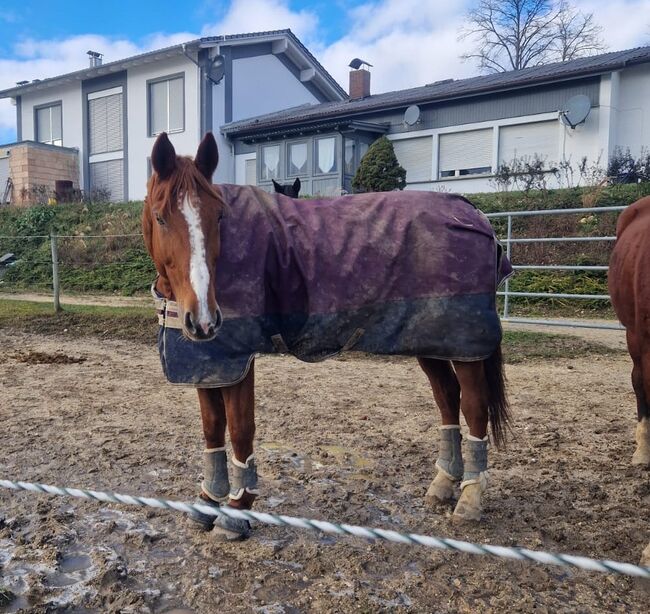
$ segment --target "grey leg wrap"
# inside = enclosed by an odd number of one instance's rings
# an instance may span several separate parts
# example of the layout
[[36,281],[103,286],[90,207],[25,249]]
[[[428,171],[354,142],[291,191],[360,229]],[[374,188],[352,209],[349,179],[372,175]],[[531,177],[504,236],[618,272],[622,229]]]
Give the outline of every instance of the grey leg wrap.
[[203,469],[204,479],[202,483],[202,490],[208,497],[214,501],[219,501],[225,499],[228,495],[230,491],[226,453],[225,449],[204,451],[203,456]]
[[439,456],[435,466],[453,481],[458,481],[463,477],[464,467],[461,446],[461,437],[460,426],[448,428],[444,426],[440,428],[439,451]]
[[463,484],[471,483],[479,481],[482,477],[486,477],[488,465],[488,441],[487,437],[482,440],[470,437],[466,440],[465,447],[465,464],[463,478]]
[[239,500],[243,495],[245,491],[256,496],[259,492],[257,488],[258,479],[256,467],[253,455],[247,458],[245,463],[242,463],[233,457],[232,462],[232,479],[229,499]]

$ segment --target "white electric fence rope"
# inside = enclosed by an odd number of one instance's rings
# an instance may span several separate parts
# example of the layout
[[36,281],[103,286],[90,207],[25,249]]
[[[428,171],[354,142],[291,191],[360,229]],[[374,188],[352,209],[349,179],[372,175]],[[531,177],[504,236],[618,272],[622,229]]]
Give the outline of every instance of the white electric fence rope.
[[401,533],[396,531],[352,525],[245,510],[239,510],[226,506],[218,508],[209,505],[193,504],[177,501],[71,488],[63,488],[50,485],[0,479],[0,487],[8,489],[75,497],[109,503],[113,503],[173,510],[188,513],[195,511],[214,516],[224,515],[231,518],[257,521],[265,524],[291,527],[341,535],[350,535],[371,540],[384,540],[392,542],[454,551],[477,555],[488,555],[503,558],[576,568],[599,572],[650,578],[650,568],[632,564],[608,560],[595,560],[587,557],[530,550],[525,548],[497,546],[488,544],[476,544],[465,541],[414,534]]

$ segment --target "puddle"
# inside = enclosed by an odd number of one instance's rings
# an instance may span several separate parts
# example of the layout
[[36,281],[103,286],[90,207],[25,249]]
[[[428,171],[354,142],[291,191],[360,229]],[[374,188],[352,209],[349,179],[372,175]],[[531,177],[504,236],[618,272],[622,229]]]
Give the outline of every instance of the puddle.
[[324,445],[320,448],[332,456],[341,463],[349,464],[356,469],[369,469],[374,468],[375,464],[373,461],[355,453],[349,451],[349,449],[336,445]]
[[90,557],[84,554],[69,554],[71,555],[64,556],[59,563],[59,571],[63,573],[77,572],[88,569],[92,566],[92,561]]

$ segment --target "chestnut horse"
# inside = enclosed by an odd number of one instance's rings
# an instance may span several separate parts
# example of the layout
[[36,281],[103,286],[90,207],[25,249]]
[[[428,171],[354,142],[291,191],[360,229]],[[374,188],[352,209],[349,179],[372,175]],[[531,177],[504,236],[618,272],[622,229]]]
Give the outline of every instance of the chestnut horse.
[[[650,466],[650,197],[646,197],[634,203],[624,210],[618,219],[616,233],[617,238],[611,257],[608,276],[609,291],[614,309],[620,321],[626,328],[627,345],[633,363],[632,376],[632,384],[637,404],[636,448],[631,461],[634,465]],[[650,566],[650,543],[644,551],[642,562]]]
[[[224,237],[232,235],[239,211],[224,195],[230,190],[244,190],[262,202],[277,204],[281,198],[284,207],[302,207],[317,215],[329,206],[325,201],[295,201],[283,196],[273,196],[251,186],[215,186],[210,181],[219,161],[215,139],[209,132],[200,143],[195,159],[177,156],[166,133],[157,138],[151,154],[153,173],[149,181],[142,222],[146,246],[159,274],[152,289],[163,305],[161,317],[176,318],[178,339],[181,349],[193,348],[201,352],[223,340],[218,333],[228,328],[228,312],[221,313],[217,300],[234,291],[224,285],[219,260],[247,257],[254,248],[235,236],[227,246]],[[428,357],[413,352],[429,381],[442,418],[437,472],[425,496],[429,503],[454,501],[459,483],[461,488],[453,518],[464,520],[479,520],[481,513],[481,499],[487,485],[488,422],[497,445],[503,438],[509,417],[500,347],[501,331],[496,308],[497,263],[471,248],[457,251],[457,238],[445,249],[439,248],[442,258],[447,252],[473,275],[470,280],[446,268],[443,272],[448,283],[479,283],[488,289],[484,299],[472,285],[470,301],[483,300],[490,324],[477,329],[465,324],[463,313],[455,309],[447,315],[459,330],[437,331],[451,347],[446,359]],[[197,386],[206,449],[203,456],[203,477],[199,501],[217,506],[225,501],[234,508],[250,509],[258,493],[253,447],[254,431],[254,362],[252,353],[241,378],[210,387]],[[456,207],[453,219],[445,221],[445,228],[454,226],[464,238],[479,236],[482,246],[488,246],[495,261],[501,252],[487,219],[461,196],[403,192],[345,197],[341,215],[355,215],[365,202],[370,207],[380,199],[437,199],[442,207]],[[249,524],[220,515],[214,517],[196,513],[192,518],[207,530],[213,529],[225,539],[241,539],[249,535]],[[244,296],[246,305],[256,301],[255,287],[272,293],[277,286],[273,278],[253,279],[236,273],[230,278]],[[486,357],[458,359],[464,354],[454,352],[454,334],[461,335],[464,331],[466,343],[488,343]],[[363,244],[364,254],[384,254],[386,245]],[[253,243],[263,239],[264,231],[242,227]],[[277,259],[261,273],[270,278],[284,264]],[[461,447],[460,415],[461,410],[470,430]],[[232,447],[231,465],[227,465],[225,445],[227,427]],[[168,359],[172,350],[165,340],[161,343],[161,358]],[[392,318],[384,318],[380,333],[385,340]],[[279,214],[277,208],[264,211],[263,221]],[[281,292],[278,300],[290,302],[292,292]],[[363,241],[372,241],[374,234],[364,227]],[[182,364],[189,369],[200,360],[186,359]],[[327,222],[319,225],[319,233],[328,232]],[[418,259],[430,268],[424,253]],[[432,207],[427,207],[422,216],[432,215]],[[250,331],[240,327],[240,335],[246,337]],[[365,270],[365,283],[374,274]],[[391,285],[401,284],[403,279],[392,279]],[[407,326],[390,335],[402,335]],[[424,227],[421,214],[416,223]],[[361,292],[356,286],[345,291]],[[445,237],[436,237],[438,247]],[[474,309],[469,320],[481,311]],[[408,232],[415,232],[415,221]],[[409,333],[417,338],[419,330]]]

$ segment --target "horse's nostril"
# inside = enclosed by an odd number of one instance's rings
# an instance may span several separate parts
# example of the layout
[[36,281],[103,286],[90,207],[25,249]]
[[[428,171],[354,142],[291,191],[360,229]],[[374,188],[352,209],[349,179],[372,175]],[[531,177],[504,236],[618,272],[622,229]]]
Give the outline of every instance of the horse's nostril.
[[214,330],[218,329],[221,326],[222,322],[222,316],[221,312],[218,308],[215,317]]
[[196,329],[190,312],[186,312],[185,315],[184,321],[186,329],[191,333],[195,333]]

